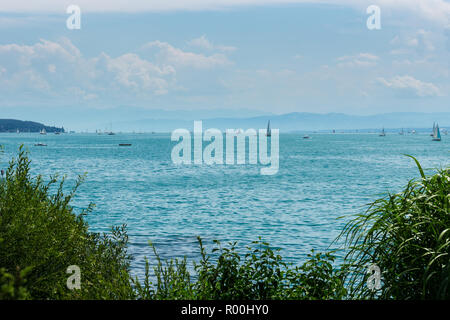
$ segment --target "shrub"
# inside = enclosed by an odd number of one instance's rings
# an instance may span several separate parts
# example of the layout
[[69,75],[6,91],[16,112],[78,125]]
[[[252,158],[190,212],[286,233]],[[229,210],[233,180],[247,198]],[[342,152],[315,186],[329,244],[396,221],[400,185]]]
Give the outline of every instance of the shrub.
[[17,269],[15,275],[6,272],[5,268],[0,268],[0,300],[25,300],[30,298],[30,296],[24,285],[26,281],[26,276],[30,269],[31,268],[27,268],[23,270]]
[[236,242],[230,243],[224,247],[216,240],[211,254],[207,254],[203,246],[202,240],[198,238],[201,256],[200,262],[195,264],[195,281],[191,282],[191,277],[186,267],[186,259],[180,260],[170,260],[162,262],[154,248],[157,264],[154,270],[157,283],[153,284],[150,277],[148,260],[146,264],[146,274],[143,287],[136,278],[135,281],[139,299],[177,299],[224,300],[231,300],[238,299],[242,300],[307,299],[342,299],[347,295],[344,286],[345,271],[340,269],[334,269],[332,264],[334,259],[331,253],[309,255],[309,260],[299,267],[293,267],[283,261],[281,256],[266,243],[260,239],[247,248],[248,252],[244,255],[240,255],[236,250]]
[[[123,227],[113,228],[111,235],[102,235],[90,232],[83,216],[92,210],[92,205],[78,215],[74,213],[69,203],[83,179],[81,176],[69,195],[63,195],[64,177],[57,185],[57,177],[52,177],[46,184],[40,175],[33,179],[30,174],[30,162],[25,151],[21,147],[17,158],[11,161],[4,180],[0,182],[0,266],[3,270],[2,277],[6,292],[11,295],[12,275],[17,274],[17,270],[27,270],[26,281],[23,285],[27,293],[34,299],[129,299],[134,297],[128,274],[130,259],[126,252],[127,237]],[[77,265],[81,270],[82,285],[80,290],[70,290],[65,286],[69,275],[65,272],[70,265]],[[12,297],[21,298],[25,297],[22,293],[16,294],[14,290]],[[52,188],[57,189],[51,194]]]

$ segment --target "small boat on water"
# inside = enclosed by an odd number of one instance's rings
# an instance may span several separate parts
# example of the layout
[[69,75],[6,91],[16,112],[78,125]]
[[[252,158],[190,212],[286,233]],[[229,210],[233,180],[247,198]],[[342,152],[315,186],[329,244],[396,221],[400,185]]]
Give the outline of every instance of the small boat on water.
[[47,146],[47,144],[41,143],[37,143],[33,146]]
[[40,132],[41,135],[46,135],[47,133],[44,127]]
[[267,137],[271,137],[271,130],[270,125],[270,121],[269,119],[267,127],[266,134]]
[[132,144],[130,143],[120,143],[119,146],[132,146]]
[[305,135],[304,137],[303,135],[303,139],[310,139],[310,136],[309,135]]
[[404,132],[403,127],[399,133],[399,135],[404,135]]
[[381,137],[387,136],[386,135],[384,128],[383,126],[382,131],[379,135]]
[[432,141],[441,141],[441,136],[439,126],[437,123],[436,126],[434,126],[433,138]]
[[433,126],[432,133],[429,135],[433,137],[435,133],[436,127],[436,123],[433,123]]

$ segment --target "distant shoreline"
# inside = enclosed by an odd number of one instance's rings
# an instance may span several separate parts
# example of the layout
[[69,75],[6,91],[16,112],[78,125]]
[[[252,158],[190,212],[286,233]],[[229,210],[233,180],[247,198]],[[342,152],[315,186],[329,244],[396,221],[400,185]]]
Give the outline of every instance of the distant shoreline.
[[0,119],[0,132],[5,133],[13,133],[18,131],[21,132],[39,132],[45,128],[45,131],[51,133],[58,132],[65,133],[64,127],[59,128],[52,126],[48,126],[41,123],[30,121],[25,121],[13,119]]

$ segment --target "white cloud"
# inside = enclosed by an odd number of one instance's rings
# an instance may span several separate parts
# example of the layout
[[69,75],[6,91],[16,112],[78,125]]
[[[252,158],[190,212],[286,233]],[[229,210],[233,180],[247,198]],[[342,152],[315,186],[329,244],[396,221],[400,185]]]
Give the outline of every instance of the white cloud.
[[84,99],[93,99],[98,96],[96,92],[105,92],[119,88],[127,89],[134,93],[139,92],[159,95],[168,93],[171,83],[175,82],[174,78],[176,74],[175,67],[168,64],[160,65],[140,57],[134,53],[129,53],[116,57],[111,57],[103,52],[99,57],[89,58],[83,57],[79,49],[67,39],[63,38],[56,42],[41,39],[38,43],[31,45],[10,44],[0,45],[0,63],[2,67],[0,71],[0,88],[8,92],[31,89],[46,92],[51,95],[66,94],[70,95],[74,93]]
[[56,66],[54,64],[50,64],[49,66],[48,64],[48,71],[51,73],[55,73],[56,71]]
[[397,76],[391,79],[392,80],[387,80],[383,78],[378,78],[378,81],[385,86],[393,89],[408,90],[412,91],[416,95],[420,97],[437,96],[441,95],[440,89],[432,83],[428,82],[424,82],[417,79],[411,76],[406,75],[404,76]]
[[390,42],[391,45],[396,47],[390,51],[391,54],[396,55],[407,54],[411,54],[415,52],[419,53],[427,53],[435,51],[435,47],[433,43],[433,33],[422,29],[420,29],[411,34],[400,36],[395,36]]
[[188,45],[199,48],[209,50],[209,51],[216,50],[224,52],[232,52],[236,50],[237,48],[232,46],[216,45],[215,45],[210,41],[207,39],[205,35],[202,35],[201,37],[193,39],[189,41],[188,40]]
[[104,53],[92,58],[86,58],[75,45],[65,38],[55,41],[43,39],[33,45],[11,44],[0,45],[0,92],[6,94],[14,94],[14,92],[28,92],[51,97],[77,97],[84,100],[92,100],[106,96],[119,95],[124,97],[137,95],[147,97],[165,95],[172,91],[178,91],[180,87],[177,83],[178,72],[192,72],[188,69],[208,69],[225,66],[233,64],[223,53],[213,53],[206,55],[183,51],[165,42],[155,41],[148,43],[145,47],[155,51],[155,55],[151,57],[130,52],[114,57]]
[[368,53],[360,53],[360,54],[349,56],[344,56],[337,59],[338,63],[337,66],[340,67],[371,67],[376,65],[379,58],[378,56]]
[[157,56],[161,61],[168,64],[172,64],[176,66],[183,67],[190,67],[202,69],[213,68],[213,67],[224,66],[232,64],[224,54],[220,53],[216,53],[209,56],[204,55],[191,52],[186,52],[180,49],[176,48],[169,44],[165,42],[158,41],[154,41],[145,45],[144,48],[156,48],[160,49]]
[[48,77],[49,74],[55,74],[56,70],[60,69],[73,74],[77,74],[84,69],[83,62],[79,50],[70,43],[67,39],[63,39],[59,42],[53,42],[41,39],[41,41],[33,45],[24,45],[12,44],[0,45],[0,63],[4,65],[5,71],[2,80],[2,84],[9,88],[20,86],[29,87],[35,89],[48,90],[52,87],[51,83],[57,79]]
[[175,74],[175,69],[171,66],[164,66],[160,67],[146,60],[142,59],[137,54],[128,53],[116,58],[112,58],[105,54],[102,54],[101,59],[102,60],[101,64],[105,63],[106,70],[114,74],[114,80],[119,84],[127,88],[138,90],[150,90],[157,94],[165,94],[168,92],[169,82],[163,77]]
[[[82,12],[131,12],[154,11],[183,10],[191,11],[196,10],[220,10],[238,6],[257,6],[275,4],[308,3],[321,3],[354,7],[360,9],[364,9],[373,4],[373,0],[154,0],[150,1],[146,0],[77,0],[76,4],[81,8]],[[382,8],[382,13],[384,8],[405,12],[409,12],[434,22],[447,25],[450,17],[450,3],[444,0],[379,0],[375,3]],[[65,13],[65,9],[73,2],[70,0],[42,0],[38,1],[20,0],[13,1],[2,1],[0,4],[0,12],[42,12]]]

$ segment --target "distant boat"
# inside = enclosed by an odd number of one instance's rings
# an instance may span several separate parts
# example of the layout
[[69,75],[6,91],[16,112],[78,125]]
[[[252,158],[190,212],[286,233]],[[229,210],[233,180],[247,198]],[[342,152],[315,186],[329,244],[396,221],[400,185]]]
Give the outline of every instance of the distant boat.
[[41,135],[46,135],[47,133],[44,127],[40,132]]
[[382,130],[382,132],[378,135],[382,137],[386,136],[385,129],[384,131],[384,126]]
[[403,127],[402,129],[399,133],[399,135],[404,135],[404,132]]
[[310,139],[310,136],[309,135],[305,135],[304,137],[303,135],[303,139]]
[[57,131],[53,134],[58,135],[62,134],[60,133],[62,132]]
[[16,132],[18,135],[20,132],[18,128]]
[[267,137],[271,137],[271,130],[270,125],[270,121],[269,119],[267,127],[266,134]]
[[119,146],[132,146],[132,144],[130,143],[120,143]]
[[416,130],[412,130],[411,134],[412,132],[412,134],[416,134]]
[[429,135],[433,137],[435,135],[436,127],[436,123],[433,123],[433,129],[431,134]]
[[47,144],[42,143],[39,143],[35,144],[35,146],[47,146]]
[[111,131],[111,132],[108,133],[108,135],[115,135],[115,133]]
[[441,136],[439,126],[437,123],[436,126],[434,128],[433,137],[432,141],[441,141]]

